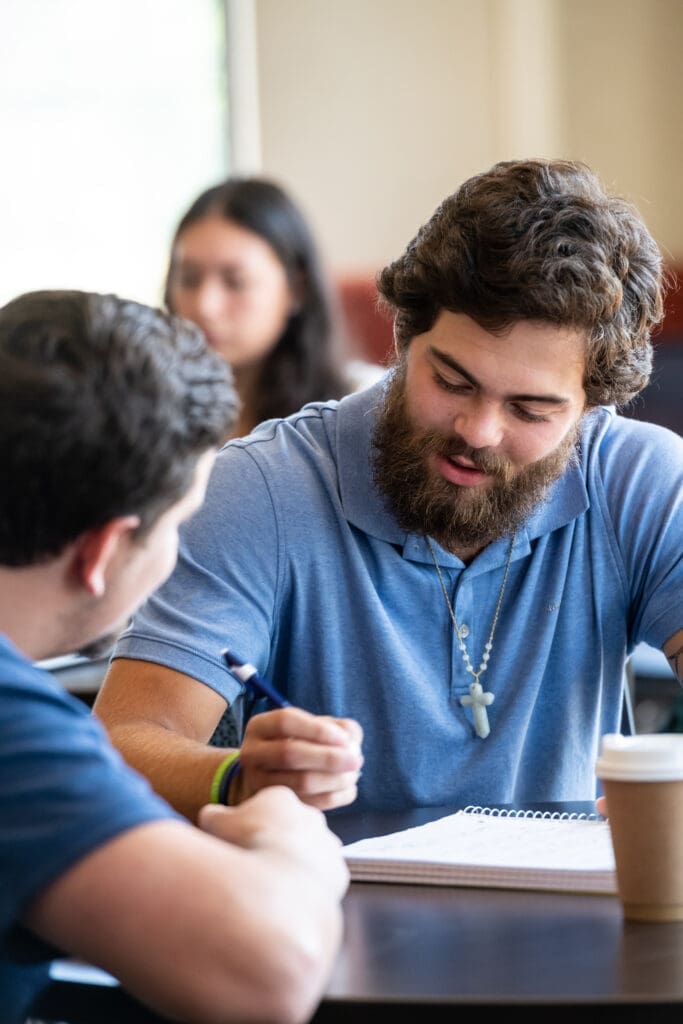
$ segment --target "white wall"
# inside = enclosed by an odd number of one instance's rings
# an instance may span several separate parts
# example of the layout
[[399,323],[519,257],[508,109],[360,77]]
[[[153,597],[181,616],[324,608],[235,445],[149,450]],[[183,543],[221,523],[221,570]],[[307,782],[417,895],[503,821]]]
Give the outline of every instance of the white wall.
[[683,2],[679,0],[566,0],[560,7],[564,81],[566,150],[596,167],[607,182],[624,193],[638,206],[659,243],[671,258],[683,262],[683,204],[681,200],[681,180],[683,176]]
[[330,264],[336,269],[375,269],[399,253],[440,200],[470,175],[501,159],[535,156],[564,156],[587,160],[610,185],[637,202],[658,240],[674,257],[683,258],[683,211],[677,197],[683,138],[681,130],[683,15],[682,0],[419,0],[256,0],[256,12],[263,171],[277,177],[296,194],[314,222]]

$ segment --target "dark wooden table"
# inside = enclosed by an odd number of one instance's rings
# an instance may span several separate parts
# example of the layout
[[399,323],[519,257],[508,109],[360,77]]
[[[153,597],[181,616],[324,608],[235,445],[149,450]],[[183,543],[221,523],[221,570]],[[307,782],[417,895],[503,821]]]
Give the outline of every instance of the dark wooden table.
[[[345,900],[346,935],[325,996],[314,1018],[316,1024],[360,1024],[406,1008],[418,1014],[418,1021],[454,1019],[456,1012],[482,1009],[501,1018],[512,1010],[523,1010],[524,1021],[578,1022],[577,1013],[587,1013],[586,1024],[599,1016],[600,1021],[683,1022],[683,922],[656,924],[624,921],[617,898],[557,893],[353,882]],[[402,814],[358,814],[351,811],[329,815],[330,824],[345,842],[423,823],[455,808],[433,808]],[[73,1024],[107,1024],[111,1021],[157,1020],[151,1016],[126,1012],[125,994],[116,991],[98,995],[97,1015],[88,1016],[87,994],[80,993],[81,1007],[57,1018]],[[588,805],[562,805],[574,811]]]
[[[480,1008],[501,1016],[513,1009],[524,1010],[524,1020],[576,1021],[581,1010],[604,1020],[683,1021],[683,923],[650,924],[624,920],[618,898],[591,895],[353,882],[345,901],[346,938],[316,1021],[371,1020],[379,1011],[408,1007],[419,1014],[419,1021],[452,1019],[457,1010]],[[345,842],[417,825],[456,808],[433,808],[402,814],[355,814],[343,811],[330,816],[330,824]],[[565,804],[563,810],[594,811],[591,804]],[[557,809],[558,805],[535,805],[540,809]]]

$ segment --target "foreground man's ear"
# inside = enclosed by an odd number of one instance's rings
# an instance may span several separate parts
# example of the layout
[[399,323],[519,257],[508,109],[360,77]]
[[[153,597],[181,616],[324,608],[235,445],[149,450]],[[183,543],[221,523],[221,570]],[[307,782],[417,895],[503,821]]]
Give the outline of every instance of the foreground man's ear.
[[114,518],[101,526],[85,532],[76,542],[73,565],[77,581],[93,596],[100,597],[104,595],[106,587],[106,572],[118,549],[122,539],[140,526],[139,516],[130,515]]

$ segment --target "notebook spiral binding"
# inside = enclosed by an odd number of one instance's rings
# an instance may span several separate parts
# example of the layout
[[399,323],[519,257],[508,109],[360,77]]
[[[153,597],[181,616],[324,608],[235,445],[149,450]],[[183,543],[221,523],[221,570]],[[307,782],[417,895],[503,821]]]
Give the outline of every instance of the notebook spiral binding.
[[496,817],[524,818],[558,820],[599,820],[600,816],[595,813],[585,813],[530,810],[484,807],[476,805],[469,805],[464,808],[464,813],[481,814]]

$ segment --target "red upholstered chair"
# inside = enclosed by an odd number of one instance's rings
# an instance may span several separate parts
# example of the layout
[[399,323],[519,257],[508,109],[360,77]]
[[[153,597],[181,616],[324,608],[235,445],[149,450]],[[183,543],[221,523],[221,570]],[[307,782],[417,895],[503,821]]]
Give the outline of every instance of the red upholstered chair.
[[341,275],[336,279],[340,303],[347,330],[350,355],[354,358],[383,365],[391,358],[393,351],[392,323],[388,314],[378,308],[378,294],[372,273],[357,272]]
[[662,425],[683,435],[683,267],[669,267],[672,283],[665,302],[665,317],[661,328],[653,335],[654,355],[652,376],[649,384],[624,411],[628,416]]

